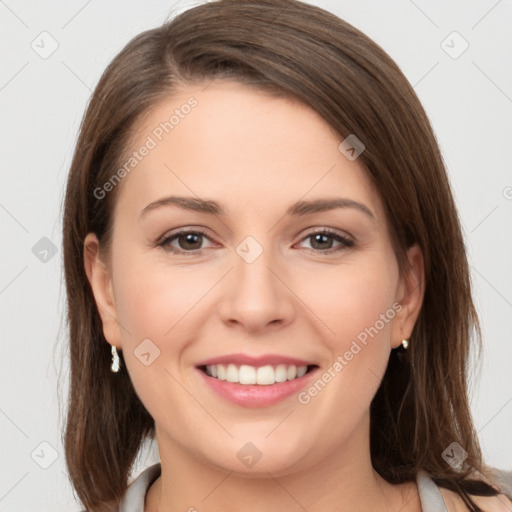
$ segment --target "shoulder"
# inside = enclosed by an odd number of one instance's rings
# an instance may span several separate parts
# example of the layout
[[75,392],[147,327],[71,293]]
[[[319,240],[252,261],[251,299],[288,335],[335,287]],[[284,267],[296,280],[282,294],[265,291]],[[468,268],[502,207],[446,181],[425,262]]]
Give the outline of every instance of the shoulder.
[[475,502],[482,510],[490,512],[512,512],[512,501],[508,497],[503,494],[498,495],[493,497],[474,497]]
[[[500,495],[490,497],[478,496],[471,496],[471,497],[475,504],[485,512],[512,512],[512,502],[508,497],[503,494],[498,494]],[[445,502],[448,512],[468,512],[468,509],[460,496],[456,493],[450,490],[444,488],[440,488],[441,493]]]

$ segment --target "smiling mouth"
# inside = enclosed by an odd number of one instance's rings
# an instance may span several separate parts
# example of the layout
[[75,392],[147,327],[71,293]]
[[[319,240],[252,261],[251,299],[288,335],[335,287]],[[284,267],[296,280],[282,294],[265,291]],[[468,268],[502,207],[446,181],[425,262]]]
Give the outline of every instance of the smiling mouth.
[[302,366],[279,364],[281,365],[268,365],[257,367],[246,365],[224,364],[198,366],[200,370],[210,377],[220,380],[245,385],[257,385],[266,386],[298,379],[317,368],[317,365]]

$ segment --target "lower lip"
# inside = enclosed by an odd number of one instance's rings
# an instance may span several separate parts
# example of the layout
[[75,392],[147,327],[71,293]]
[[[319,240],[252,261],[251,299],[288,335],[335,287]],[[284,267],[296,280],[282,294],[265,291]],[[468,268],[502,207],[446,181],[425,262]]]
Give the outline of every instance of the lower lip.
[[292,380],[270,385],[246,385],[238,383],[232,383],[209,376],[201,370],[197,369],[208,386],[217,394],[235,404],[247,407],[262,407],[275,404],[299,392],[316,372],[319,368],[315,368],[303,376]]

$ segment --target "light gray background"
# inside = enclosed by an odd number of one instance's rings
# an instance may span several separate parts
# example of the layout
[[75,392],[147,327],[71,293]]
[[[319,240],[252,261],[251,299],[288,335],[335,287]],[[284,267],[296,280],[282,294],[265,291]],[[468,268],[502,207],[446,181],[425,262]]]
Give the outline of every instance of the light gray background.
[[[61,439],[68,379],[62,272],[60,213],[63,189],[80,123],[87,101],[101,74],[114,55],[137,33],[161,24],[172,12],[180,12],[192,2],[148,1],[28,1],[0,0],[0,40],[3,48],[0,75],[2,185],[0,192],[0,217],[2,236],[0,283],[2,325],[0,429],[1,455],[0,511],[79,511],[68,482]],[[374,39],[393,57],[413,85],[432,122],[446,161],[465,231],[472,268],[476,302],[482,319],[485,351],[481,375],[474,378],[472,408],[487,463],[502,468],[512,470],[512,169],[512,30],[512,4],[510,0],[450,1],[393,0],[389,1],[311,1],[336,13]],[[31,250],[45,236],[58,248],[56,254],[43,263]],[[139,460],[138,470],[153,462],[157,454],[153,447]],[[50,50],[53,38],[59,47],[45,60],[31,47],[32,43],[41,52]],[[451,32],[457,31],[470,47],[455,59],[465,42]]]

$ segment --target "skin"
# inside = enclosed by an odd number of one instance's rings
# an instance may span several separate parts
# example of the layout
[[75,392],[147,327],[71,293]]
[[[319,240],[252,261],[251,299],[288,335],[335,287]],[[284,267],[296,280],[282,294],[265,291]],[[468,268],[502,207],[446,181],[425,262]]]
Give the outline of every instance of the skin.
[[[309,107],[288,99],[279,99],[234,82],[214,82],[204,89],[204,85],[190,86],[155,106],[136,127],[131,149],[139,149],[153,129],[193,95],[199,103],[123,180],[115,209],[111,253],[103,256],[94,233],[85,238],[84,261],[108,342],[121,349],[137,394],[155,421],[163,475],[151,486],[146,498],[145,511],[188,510],[194,506],[199,512],[225,510],[310,511],[421,510],[415,483],[389,485],[372,468],[369,447],[369,408],[384,373],[391,350],[409,337],[420,311],[423,294],[423,257],[417,245],[407,250],[412,269],[400,275],[381,201],[360,160],[350,161],[337,149],[342,139]],[[202,381],[194,365],[207,358],[234,353],[286,355],[316,362],[323,372],[348,350],[357,335],[372,325],[396,303],[402,308],[307,406],[299,403],[296,395],[264,409],[236,406],[213,393]],[[194,212],[171,206],[156,208],[141,217],[141,211],[149,204],[169,194],[215,200],[226,210],[225,216]],[[355,208],[342,208],[300,216],[285,215],[286,209],[297,200],[343,197],[365,204],[374,218]],[[200,250],[178,255],[154,244],[164,235],[200,227],[206,231]],[[264,252],[249,265],[235,250],[247,236],[253,236]],[[146,367],[133,352],[147,337],[160,349],[160,356]],[[327,227],[355,242],[351,248],[330,238],[320,246],[309,236]],[[236,454],[249,441],[263,454],[254,467],[244,467]],[[186,241],[174,239],[172,246],[186,252]],[[342,247],[340,251],[326,254],[326,250]]]

